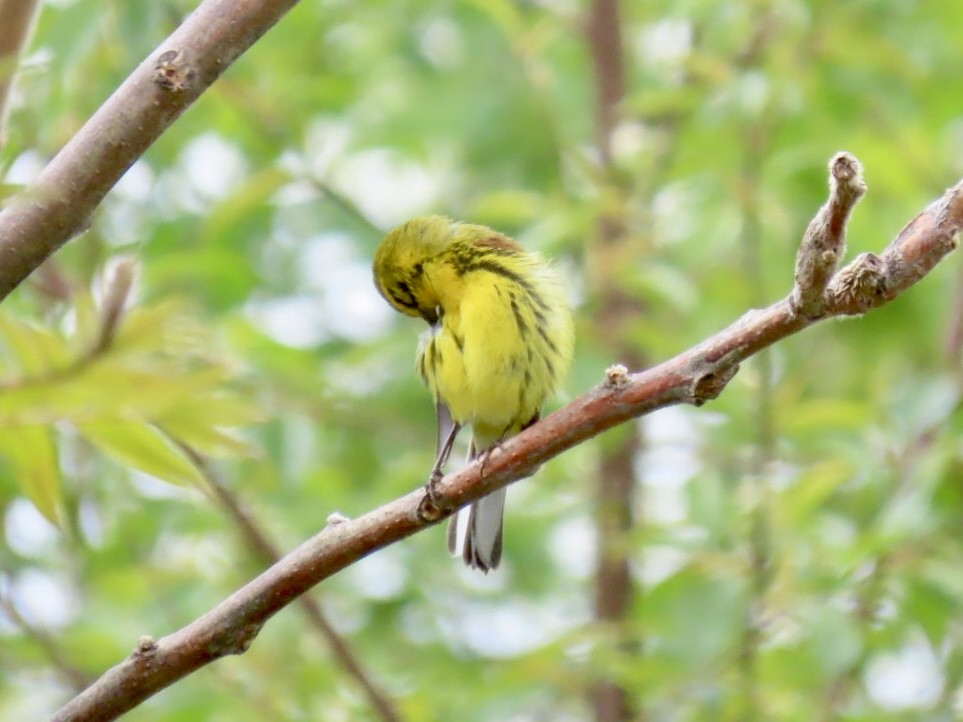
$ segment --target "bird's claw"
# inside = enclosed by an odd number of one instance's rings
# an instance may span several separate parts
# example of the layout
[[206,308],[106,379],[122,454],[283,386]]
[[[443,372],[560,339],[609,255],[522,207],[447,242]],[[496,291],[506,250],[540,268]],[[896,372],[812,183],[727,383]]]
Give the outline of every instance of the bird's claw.
[[485,468],[491,455],[497,448],[500,452],[501,442],[497,442],[497,443],[481,452],[479,456],[480,460],[480,476],[485,477]]
[[437,468],[432,470],[425,487],[426,494],[430,502],[436,506],[441,507],[439,500],[439,491],[438,486],[443,476],[443,472]]
[[438,521],[447,515],[448,505],[442,501],[439,493],[438,484],[444,476],[440,469],[434,469],[430,475],[425,487],[425,497],[419,506],[418,513],[419,517],[426,522],[433,523]]

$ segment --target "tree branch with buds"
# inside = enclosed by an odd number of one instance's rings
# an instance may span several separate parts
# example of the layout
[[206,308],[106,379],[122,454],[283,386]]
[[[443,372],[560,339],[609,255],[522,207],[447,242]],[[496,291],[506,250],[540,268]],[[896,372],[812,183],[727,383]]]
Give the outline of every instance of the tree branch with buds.
[[786,298],[762,310],[754,310],[700,344],[652,368],[634,373],[617,364],[608,369],[603,383],[501,445],[491,455],[446,476],[436,487],[437,506],[427,499],[424,489],[416,490],[352,521],[333,514],[327,527],[200,618],[176,632],[160,639],[142,638],[134,652],[56,714],[54,720],[111,720],[179,679],[225,655],[244,653],[268,619],[315,585],[371,553],[427,528],[461,507],[532,473],[544,462],[618,424],[670,405],[686,403],[699,406],[719,395],[739,369],[739,363],[766,347],[826,318],[863,314],[892,300],[921,279],[956,247],[956,237],[963,224],[963,180],[909,223],[880,254],[864,253],[836,272],[843,252],[846,224],[853,207],[865,191],[859,162],[851,154],[839,153],[830,162],[830,196],[805,233],[797,257],[795,286]]
[[[298,1],[288,0],[267,3],[245,0],[205,0],[166,41],[125,80],[28,187],[11,199],[0,212],[0,302],[56,250],[86,229],[93,213],[108,192],[153,142],[245,51],[268,30]],[[24,1],[3,0],[0,8],[32,5]],[[4,74],[0,67],[0,91],[5,88],[12,71]],[[13,49],[5,62],[12,62]]]

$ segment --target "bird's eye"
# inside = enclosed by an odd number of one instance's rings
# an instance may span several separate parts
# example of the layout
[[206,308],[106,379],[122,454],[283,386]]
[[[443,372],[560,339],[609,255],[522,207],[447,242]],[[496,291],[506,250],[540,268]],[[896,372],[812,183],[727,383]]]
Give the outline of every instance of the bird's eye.
[[394,287],[388,289],[388,294],[391,300],[399,307],[410,309],[418,307],[410,287],[406,282],[401,281]]

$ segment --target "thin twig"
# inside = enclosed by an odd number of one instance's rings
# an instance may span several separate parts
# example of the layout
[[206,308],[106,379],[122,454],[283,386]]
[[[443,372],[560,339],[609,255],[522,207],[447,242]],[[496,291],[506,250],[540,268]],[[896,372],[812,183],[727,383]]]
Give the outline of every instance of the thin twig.
[[[281,554],[275,544],[271,541],[250,512],[228,488],[207,460],[191,447],[176,439],[169,437],[186,455],[202,475],[217,500],[237,526],[251,551],[268,566],[275,564],[281,559]],[[305,595],[298,599],[299,604],[313,626],[330,646],[338,662],[359,685],[367,696],[371,705],[385,722],[400,722],[402,718],[393,703],[371,678],[347,643],[328,620],[315,598]]]
[[27,621],[20,612],[13,600],[5,594],[0,593],[0,609],[12,624],[37,645],[60,677],[73,689],[78,693],[87,687],[94,681],[94,677],[82,670],[70,661],[67,655],[54,637],[45,630]]
[[341,211],[378,236],[384,235],[386,229],[380,228],[361,210],[359,206],[344,193],[323,179],[311,176],[310,183]]
[[[52,717],[58,722],[113,719],[174,682],[224,655],[244,653],[267,620],[315,585],[371,553],[414,534],[451,515],[455,510],[529,475],[548,460],[620,423],[671,405],[687,403],[699,406],[719,395],[738,370],[738,363],[780,340],[818,322],[795,312],[788,297],[763,310],[753,311],[700,344],[653,368],[633,374],[613,366],[603,383],[504,443],[492,454],[444,477],[433,491],[434,504],[422,487],[354,520],[338,519],[197,620],[158,641],[145,637],[130,655]],[[828,289],[827,313],[823,318],[864,312],[893,299],[924,276],[956,246],[955,238],[963,223],[963,180],[910,223],[875,261],[867,261],[864,253],[835,276]]]
[[825,311],[825,290],[844,255],[846,224],[854,206],[867,190],[862,177],[862,168],[854,156],[844,152],[836,155],[830,163],[830,197],[808,226],[798,252],[796,261],[795,288],[791,300],[799,313],[815,319]]

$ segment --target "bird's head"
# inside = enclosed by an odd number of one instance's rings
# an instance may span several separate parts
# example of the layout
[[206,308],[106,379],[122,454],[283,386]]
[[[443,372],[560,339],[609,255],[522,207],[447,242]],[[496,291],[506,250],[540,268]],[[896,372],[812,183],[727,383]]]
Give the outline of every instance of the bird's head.
[[453,239],[454,221],[442,216],[432,215],[413,219],[389,232],[384,239],[375,256],[374,263],[374,276],[375,284],[382,296],[397,310],[410,316],[421,317],[433,325],[438,319],[438,299],[425,280],[425,265],[448,248]]

